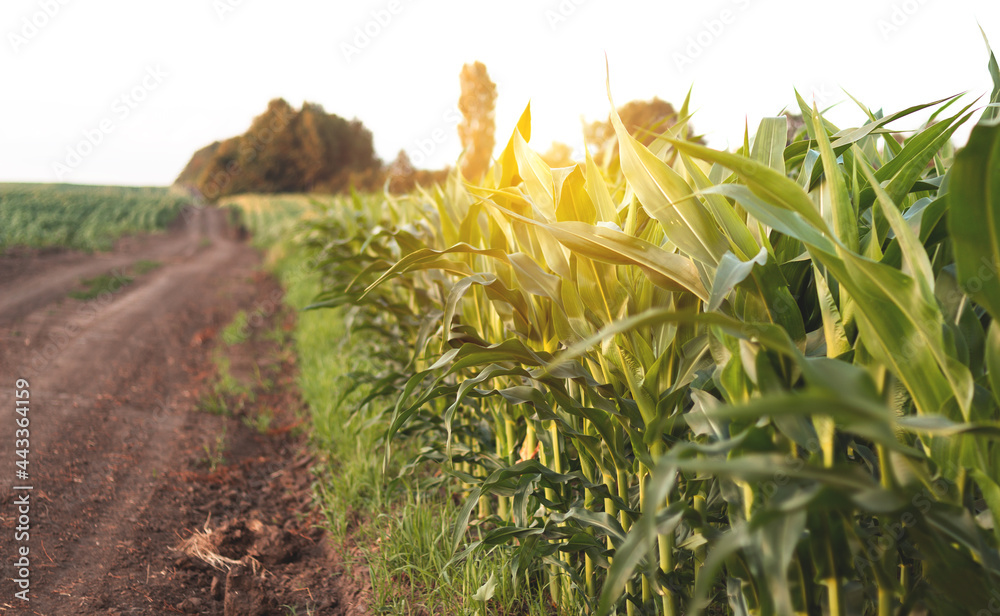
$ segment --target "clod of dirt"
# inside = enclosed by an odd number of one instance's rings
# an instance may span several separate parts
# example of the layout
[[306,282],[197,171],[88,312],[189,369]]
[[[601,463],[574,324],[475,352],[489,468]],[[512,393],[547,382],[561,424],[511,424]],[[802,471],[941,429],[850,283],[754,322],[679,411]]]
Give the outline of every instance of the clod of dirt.
[[201,609],[203,604],[202,600],[197,597],[189,597],[176,606],[177,609],[185,613],[201,613]]
[[247,555],[254,542],[254,534],[246,526],[242,520],[234,520],[225,523],[217,529],[211,533],[211,540],[215,552],[230,559],[240,559]]
[[291,533],[276,526],[266,524],[258,520],[254,519],[247,524],[247,528],[253,533],[254,539],[253,544],[248,553],[266,566],[271,566],[293,562],[299,558],[302,545],[299,539]]
[[227,576],[224,603],[224,616],[263,616],[276,607],[276,603],[262,583],[262,577],[254,572],[255,567],[243,563],[230,569]]

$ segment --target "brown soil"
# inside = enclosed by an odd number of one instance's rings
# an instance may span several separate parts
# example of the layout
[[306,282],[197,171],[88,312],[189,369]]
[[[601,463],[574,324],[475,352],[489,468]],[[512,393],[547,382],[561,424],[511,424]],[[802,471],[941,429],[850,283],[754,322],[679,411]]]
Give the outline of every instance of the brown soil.
[[[365,614],[366,584],[360,572],[349,574],[327,539],[312,498],[313,466],[303,434],[305,413],[294,386],[295,362],[287,338],[295,317],[281,307],[281,290],[274,280],[258,271],[260,255],[236,238],[220,210],[191,210],[168,233],[125,239],[109,254],[25,251],[0,256],[0,534],[0,613],[57,616],[75,614]],[[82,278],[125,270],[141,259],[159,260],[162,266],[105,295],[84,301],[67,298]],[[29,480],[16,480],[14,391],[17,378],[31,381]],[[18,515],[12,485],[30,485],[30,541],[14,541]],[[30,547],[30,603],[17,598],[12,574],[17,548]],[[248,342],[226,347],[218,335],[241,308],[251,315]],[[213,353],[229,356],[231,375],[246,389],[219,393]],[[232,413],[228,416],[205,412],[223,407]]]

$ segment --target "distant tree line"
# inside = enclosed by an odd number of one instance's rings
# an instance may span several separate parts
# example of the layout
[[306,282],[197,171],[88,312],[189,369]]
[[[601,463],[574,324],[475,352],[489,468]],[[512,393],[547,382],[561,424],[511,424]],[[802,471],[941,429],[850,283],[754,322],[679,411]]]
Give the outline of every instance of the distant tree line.
[[[450,170],[421,170],[414,167],[405,151],[401,150],[393,162],[385,165],[375,154],[372,133],[357,119],[348,120],[325,111],[321,105],[306,102],[298,110],[281,98],[270,101],[265,112],[255,118],[246,134],[210,144],[195,153],[175,182],[213,201],[225,196],[242,193],[278,193],[295,192],[338,193],[352,190],[403,193],[444,181]],[[458,167],[463,177],[476,182],[489,170],[494,146],[496,87],[481,62],[464,65],[460,75],[461,93],[459,105],[463,118],[457,129],[464,148]],[[651,101],[633,101],[618,109],[626,129],[647,145],[679,119],[670,103],[655,98]],[[617,155],[617,143],[610,119],[586,125],[584,138],[589,148],[603,158]],[[580,161],[566,144],[555,143],[542,157],[552,166],[570,166]]]
[[318,104],[306,103],[298,111],[282,98],[270,101],[266,111],[255,118],[245,134],[212,144],[196,152],[175,183],[194,188],[211,201],[232,194],[251,192],[270,193],[293,192],[339,192],[353,184],[372,183],[383,165],[375,154],[371,132],[358,120],[348,120],[327,112]]

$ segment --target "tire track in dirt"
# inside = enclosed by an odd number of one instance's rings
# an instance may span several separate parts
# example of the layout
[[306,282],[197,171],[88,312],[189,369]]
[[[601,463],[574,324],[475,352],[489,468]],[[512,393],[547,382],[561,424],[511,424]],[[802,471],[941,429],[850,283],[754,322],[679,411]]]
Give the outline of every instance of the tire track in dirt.
[[[159,512],[150,508],[174,471],[180,471],[219,429],[223,419],[192,411],[197,401],[193,385],[203,379],[207,364],[201,340],[227,323],[237,308],[248,308],[257,291],[252,274],[261,259],[252,248],[231,238],[223,210],[194,209],[182,227],[127,254],[35,263],[19,272],[7,272],[0,280],[0,436],[0,483],[4,488],[0,511],[0,558],[8,560],[13,532],[13,395],[15,379],[27,376],[31,385],[31,449],[29,469],[32,491],[31,604],[23,613],[48,615],[109,613],[108,597],[122,568],[143,538],[138,521],[155,522]],[[103,300],[83,304],[62,299],[78,279],[128,265],[139,259],[161,260],[164,265]],[[7,608],[23,608],[6,571],[0,577],[0,614]],[[149,611],[127,613],[163,613],[163,606],[149,606]],[[157,575],[146,563],[146,577]]]
[[[171,317],[186,310],[197,311],[198,296],[211,297],[205,292],[221,282],[218,276],[249,275],[252,268],[238,266],[239,246],[219,236],[207,235],[214,242],[211,249],[179,263],[167,265],[145,284],[128,292],[93,319],[69,345],[33,381],[33,388],[45,394],[52,391],[83,396],[88,399],[111,395],[127,403],[133,394],[146,389],[138,384],[179,381],[185,377],[171,366],[174,350],[184,340],[171,338]],[[97,512],[95,524],[79,533],[73,543],[67,545],[62,561],[76,563],[91,561],[105,564],[115,558],[117,548],[105,541],[133,525],[137,516],[142,514],[150,494],[149,470],[170,468],[170,456],[176,453],[179,429],[188,417],[172,411],[176,405],[162,389],[147,407],[131,404],[114,407],[112,415],[101,408],[85,408],[40,404],[51,411],[41,425],[73,426],[72,431],[42,432],[36,443],[38,453],[59,450],[85,429],[84,422],[98,427],[102,441],[113,445],[101,452],[108,464],[90,465],[73,476],[73,481],[86,488],[100,488],[91,495],[80,495],[77,501],[89,498]],[[78,574],[64,568],[48,582],[55,590],[72,596]],[[71,446],[61,451],[67,457],[78,458]],[[84,366],[93,366],[97,370],[80,370]],[[58,442],[47,442],[50,435]],[[127,460],[130,464],[115,464]]]
[[140,259],[167,261],[189,258],[200,248],[199,237],[205,237],[202,220],[207,217],[202,210],[192,209],[185,210],[169,234],[126,238],[119,243],[121,248],[111,253],[84,255],[75,252],[23,257],[15,255],[0,256],[0,291],[0,325],[12,323],[64,297],[68,289],[74,288],[79,280],[125,268]]

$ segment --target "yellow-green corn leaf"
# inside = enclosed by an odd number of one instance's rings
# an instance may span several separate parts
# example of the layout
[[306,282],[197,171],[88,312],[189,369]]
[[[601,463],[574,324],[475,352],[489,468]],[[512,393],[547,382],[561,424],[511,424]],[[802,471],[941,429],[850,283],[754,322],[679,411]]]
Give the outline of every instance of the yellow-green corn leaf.
[[995,320],[990,323],[986,342],[985,355],[985,361],[990,382],[993,397],[1000,405],[1000,324]]
[[599,222],[618,223],[617,209],[606,184],[595,161],[588,150],[586,156],[586,172],[587,190],[597,210]]
[[597,210],[590,195],[587,191],[586,180],[582,166],[576,164],[567,172],[563,170],[553,170],[553,177],[556,187],[556,220],[561,221],[573,220],[593,225],[597,222]]
[[597,261],[621,265],[637,265],[654,284],[671,291],[688,291],[706,302],[709,296],[691,259],[664,250],[650,243],[615,230],[576,222],[551,223],[547,227],[557,240],[572,251]]
[[681,176],[653,154],[644,146],[630,135],[622,123],[615,109],[611,113],[611,119],[618,137],[622,172],[645,211],[662,225],[668,239],[681,250],[693,258],[713,266],[717,264],[727,250],[727,243],[717,225],[703,205],[694,197],[691,189]]
[[[648,242],[616,230],[574,221],[547,223],[529,218],[492,202],[492,207],[512,218],[531,226],[538,227],[572,252],[606,263],[625,265],[635,265],[641,268],[655,284],[672,291],[688,291],[703,300],[708,301],[708,293],[693,262],[688,258],[664,250]],[[571,277],[555,272],[564,278]]]
[[826,278],[814,263],[813,272],[819,306],[823,322],[824,336],[828,357],[838,357],[852,350],[852,347],[847,335],[840,311],[830,291]]
[[764,266],[767,262],[767,250],[762,248],[755,257],[747,261],[740,260],[732,252],[727,252],[723,257],[716,271],[712,286],[710,299],[706,308],[710,311],[717,310],[725,298],[734,288],[738,284],[742,282],[751,275],[754,266]]
[[529,293],[548,298],[556,302],[560,301],[561,294],[560,290],[561,282],[559,277],[545,272],[531,257],[526,254],[518,252],[510,254],[508,258],[514,272],[520,288]]
[[525,188],[532,201],[533,205],[540,211],[546,221],[555,221],[555,190],[551,170],[541,157],[528,147],[527,143],[519,132],[515,131],[512,139],[514,146],[514,153],[518,168],[518,173],[524,182]]
[[511,138],[498,159],[496,166],[499,172],[496,178],[496,184],[491,188],[503,188],[516,185],[521,181],[518,170],[514,149],[514,134],[520,134],[525,141],[529,141],[531,137],[531,124],[530,101],[519,119]]
[[782,208],[798,214],[822,234],[829,236],[829,231],[814,203],[794,181],[766,166],[743,156],[715,150],[693,143],[674,140],[674,147],[694,157],[713,162],[731,169],[754,194],[767,201]]

